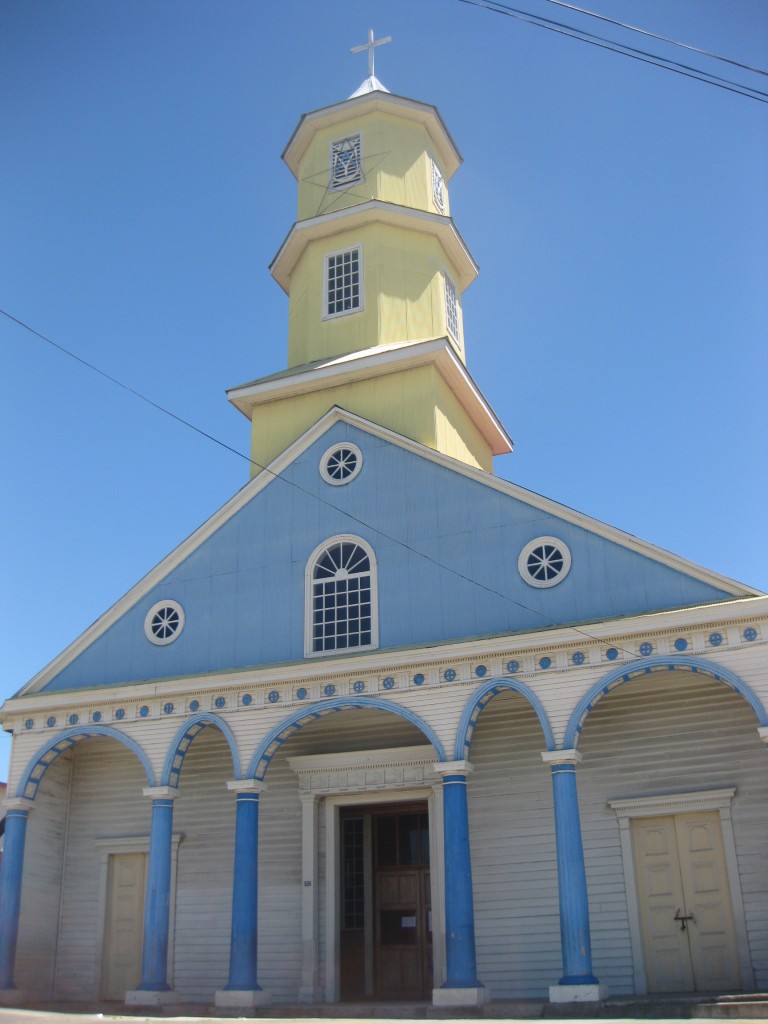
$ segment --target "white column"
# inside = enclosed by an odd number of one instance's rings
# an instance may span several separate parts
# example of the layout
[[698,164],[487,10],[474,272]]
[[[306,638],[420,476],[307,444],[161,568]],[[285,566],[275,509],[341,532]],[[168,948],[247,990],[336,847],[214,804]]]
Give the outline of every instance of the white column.
[[318,799],[313,793],[302,793],[300,797],[302,809],[302,964],[301,983],[298,995],[299,1002],[313,1003],[318,1001],[317,900],[318,865],[317,848],[317,831]]

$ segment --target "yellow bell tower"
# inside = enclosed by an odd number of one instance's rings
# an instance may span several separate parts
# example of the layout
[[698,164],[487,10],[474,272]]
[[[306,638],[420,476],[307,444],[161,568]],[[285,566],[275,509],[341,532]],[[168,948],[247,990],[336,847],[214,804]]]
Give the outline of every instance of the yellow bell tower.
[[302,116],[282,156],[298,182],[298,216],[271,265],[271,273],[289,297],[288,370],[228,391],[229,400],[252,420],[252,456],[256,473],[335,405],[353,412],[468,464],[492,471],[492,456],[511,451],[511,440],[466,370],[461,296],[477,275],[477,267],[451,217],[447,184],[462,159],[436,107],[389,93],[373,74],[373,47],[379,44],[370,32],[368,48],[370,75],[348,100]]

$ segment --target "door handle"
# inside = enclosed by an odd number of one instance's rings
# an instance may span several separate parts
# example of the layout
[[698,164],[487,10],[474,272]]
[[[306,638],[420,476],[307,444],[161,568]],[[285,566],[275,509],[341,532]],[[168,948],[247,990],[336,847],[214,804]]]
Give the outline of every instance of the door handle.
[[678,908],[675,914],[673,919],[680,922],[682,931],[686,931],[686,921],[690,921],[695,922],[695,915],[691,913],[687,915],[685,914],[681,914],[681,910],[682,909]]

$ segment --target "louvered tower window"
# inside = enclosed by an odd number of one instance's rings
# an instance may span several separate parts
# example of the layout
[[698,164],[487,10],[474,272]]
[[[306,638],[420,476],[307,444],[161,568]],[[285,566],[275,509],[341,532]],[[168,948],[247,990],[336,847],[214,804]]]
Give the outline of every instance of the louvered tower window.
[[362,181],[361,144],[361,136],[357,134],[331,143],[331,166],[330,187],[334,189],[344,188]]

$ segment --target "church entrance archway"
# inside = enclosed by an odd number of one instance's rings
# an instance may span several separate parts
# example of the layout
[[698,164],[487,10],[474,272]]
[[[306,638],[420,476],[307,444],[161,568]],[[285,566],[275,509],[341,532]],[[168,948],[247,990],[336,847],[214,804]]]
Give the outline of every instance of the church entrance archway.
[[390,804],[344,808],[340,818],[341,845],[340,984],[341,1001],[370,998],[383,999],[425,999],[430,996],[433,984],[431,870],[428,806],[425,801],[410,803]]

